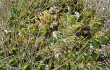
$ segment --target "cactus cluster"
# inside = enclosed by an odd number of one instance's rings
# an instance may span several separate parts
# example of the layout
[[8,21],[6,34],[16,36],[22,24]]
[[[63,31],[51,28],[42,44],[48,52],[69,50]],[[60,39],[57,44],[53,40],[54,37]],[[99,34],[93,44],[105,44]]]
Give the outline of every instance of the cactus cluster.
[[12,1],[11,3],[11,7],[8,13],[8,21],[6,24],[5,30],[3,30],[3,38],[2,45],[0,45],[0,69],[5,70],[9,69],[12,70],[92,70],[109,70],[110,68],[110,63],[106,61],[110,61],[110,55],[109,57],[110,51],[110,46],[106,45],[110,43],[110,32],[108,31],[103,34],[101,30],[104,24],[104,17],[97,17],[96,10],[92,9],[85,10],[83,0],[19,0],[17,1]]

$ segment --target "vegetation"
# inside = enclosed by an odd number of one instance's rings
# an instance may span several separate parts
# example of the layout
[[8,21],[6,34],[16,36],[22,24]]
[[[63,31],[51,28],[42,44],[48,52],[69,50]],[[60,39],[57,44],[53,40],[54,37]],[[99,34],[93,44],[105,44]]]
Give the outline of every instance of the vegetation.
[[110,68],[110,63],[108,62],[110,59],[110,55],[109,57],[110,51],[110,46],[107,45],[110,41],[110,32],[108,31],[104,31],[106,32],[102,33],[101,28],[104,26],[105,22],[105,17],[101,16],[97,16],[97,13],[95,9],[85,9],[84,5],[83,0],[54,0],[18,0],[16,1],[11,1],[11,6],[8,11],[8,16],[6,17],[7,21],[5,20],[1,20],[3,21],[2,26],[4,25],[6,27],[1,27],[3,36],[2,44],[0,46],[0,69],[5,70],[7,69],[14,70],[63,70],[109,70]]

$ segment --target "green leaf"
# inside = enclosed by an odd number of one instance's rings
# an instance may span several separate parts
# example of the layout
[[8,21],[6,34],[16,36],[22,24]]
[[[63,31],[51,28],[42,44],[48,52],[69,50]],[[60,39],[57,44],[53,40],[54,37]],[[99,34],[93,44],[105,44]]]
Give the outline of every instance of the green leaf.
[[80,63],[85,61],[86,60],[84,55],[81,55],[77,56],[77,60],[76,58],[77,62],[79,62]]
[[72,69],[73,70],[79,70],[78,66],[76,64],[72,64],[74,65],[71,65]]
[[105,23],[104,20],[105,22],[105,17],[104,16],[100,16],[102,17],[97,21],[99,22],[103,25]]
[[19,50],[18,48],[12,48],[12,52],[15,56]]
[[101,24],[100,22],[94,22],[93,26],[92,27],[93,30],[100,30]]
[[47,34],[47,30],[46,26],[42,25],[39,26],[40,30],[40,34],[43,36],[45,36]]
[[110,34],[109,32],[106,36],[110,39]]
[[44,70],[42,65],[38,65],[36,68],[36,70]]
[[47,9],[46,8],[45,3],[43,1],[40,5],[43,10]]
[[29,26],[29,30],[31,34],[36,35],[38,30],[38,26],[34,24],[30,24]]
[[87,18],[83,20],[83,23],[88,24],[91,20],[91,18]]
[[13,58],[9,60],[9,64],[13,67],[18,67],[18,64],[16,59]]
[[73,52],[72,56],[71,56],[73,60],[76,60],[76,54],[74,53]]
[[4,52],[2,51],[0,51],[0,56],[3,56],[4,54]]
[[64,68],[66,69],[64,70],[70,70],[71,66],[69,62],[65,62]]
[[35,59],[36,61],[40,61],[41,59],[41,54],[37,53],[39,54],[36,54]]
[[36,1],[32,3],[32,8],[35,9],[36,9],[39,4],[40,3]]
[[26,64],[23,68],[23,70],[31,70],[30,66],[28,65],[30,64]]
[[58,39],[54,37],[53,37],[51,42],[54,44],[58,41]]
[[95,53],[91,54],[91,57],[94,59],[92,60],[97,60],[99,57],[99,53],[97,52],[93,52]]
[[93,39],[92,42],[92,46],[96,47],[99,46],[100,42],[98,39]]
[[109,40],[110,39],[106,36],[102,36],[100,37],[99,38],[100,44],[106,44]]
[[97,70],[103,70],[103,68],[98,66],[96,69]]
[[72,26],[74,30],[78,30],[84,23],[78,22],[76,24],[72,25]]
[[28,30],[26,28],[22,28],[21,31],[22,34],[26,36],[28,35]]
[[49,70],[55,69],[54,68],[54,61],[51,59],[49,62]]
[[88,62],[94,61],[93,60],[92,56],[88,56],[87,59]]
[[75,24],[76,20],[77,19],[75,15],[71,15],[66,18],[69,20],[67,20],[70,25]]
[[50,59],[49,59],[46,57],[44,57],[42,61],[43,61],[44,64],[48,64]]

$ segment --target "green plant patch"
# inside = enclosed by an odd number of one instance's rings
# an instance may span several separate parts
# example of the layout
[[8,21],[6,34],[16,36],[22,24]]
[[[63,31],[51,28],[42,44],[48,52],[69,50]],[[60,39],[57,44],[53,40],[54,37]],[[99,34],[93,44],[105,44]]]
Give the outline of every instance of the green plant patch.
[[[104,33],[102,29],[105,23],[105,17],[101,16],[101,15],[97,17],[98,13],[95,9],[91,9],[85,8],[84,4],[85,4],[83,0],[31,0],[16,0],[14,1],[10,1],[10,6],[7,10],[7,15],[5,20],[3,20],[3,24],[1,24],[1,28],[0,32],[2,37],[0,40],[2,40],[2,42],[0,41],[0,70],[5,70],[5,68],[10,67],[12,67],[12,69],[16,69],[21,68],[24,70],[102,70],[102,68],[106,70],[109,66],[108,61],[103,61],[105,60],[109,60],[109,49],[110,35],[109,31],[105,30]],[[99,65],[98,66],[99,62],[101,62],[101,64],[106,64],[104,65]],[[104,60],[97,60],[102,57]]]

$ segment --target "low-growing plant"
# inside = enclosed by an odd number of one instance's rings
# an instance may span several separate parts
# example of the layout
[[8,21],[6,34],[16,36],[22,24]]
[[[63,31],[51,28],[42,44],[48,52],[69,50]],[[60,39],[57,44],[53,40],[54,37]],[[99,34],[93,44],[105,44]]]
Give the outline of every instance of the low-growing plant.
[[[110,50],[110,47],[107,47],[107,44],[110,42],[110,33],[108,32],[102,34],[101,28],[105,25],[104,21],[105,21],[103,16],[99,17],[99,15],[97,18],[97,13],[95,9],[85,9],[84,5],[83,0],[63,0],[65,1],[59,0],[39,0],[41,1],[35,0],[20,0],[18,1],[14,0],[16,1],[11,1],[11,6],[9,9],[7,19],[7,24],[5,19],[2,24],[6,26],[3,30],[3,36],[2,45],[0,45],[0,61],[4,61],[0,66],[1,69],[7,68],[11,69],[14,67],[18,69],[19,70],[21,69],[26,70],[87,70],[91,69],[98,70],[109,69],[109,63],[106,62],[108,61],[110,57],[109,56],[110,52],[104,51],[105,50],[101,50],[106,47]],[[101,65],[97,64],[101,61]],[[104,63],[106,64],[104,66],[103,62]]]

